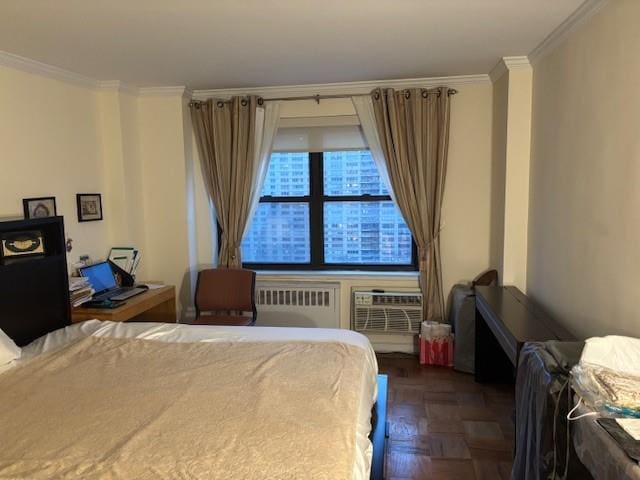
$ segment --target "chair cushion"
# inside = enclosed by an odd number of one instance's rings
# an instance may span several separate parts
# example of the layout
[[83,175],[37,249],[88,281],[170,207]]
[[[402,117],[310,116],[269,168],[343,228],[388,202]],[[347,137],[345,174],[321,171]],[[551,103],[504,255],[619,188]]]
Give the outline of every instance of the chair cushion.
[[254,324],[252,316],[230,315],[200,315],[191,323],[195,325],[216,325],[239,326],[250,326]]

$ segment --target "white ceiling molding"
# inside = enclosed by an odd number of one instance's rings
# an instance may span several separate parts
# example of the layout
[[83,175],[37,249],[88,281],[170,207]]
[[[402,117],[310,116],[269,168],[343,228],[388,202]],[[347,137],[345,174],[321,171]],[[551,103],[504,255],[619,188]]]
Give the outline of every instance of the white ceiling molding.
[[508,70],[512,70],[525,69],[531,68],[530,62],[527,56],[509,56],[507,57],[503,57],[502,60]]
[[252,94],[261,96],[265,98],[340,94],[360,94],[367,93],[376,88],[407,88],[432,87],[444,85],[452,87],[467,84],[486,83],[491,81],[487,74],[384,80],[316,84],[247,88],[200,90],[192,91],[184,86],[138,87],[129,86],[118,80],[99,80],[91,78],[57,67],[6,52],[0,51],[0,64],[9,67],[91,89],[118,91],[144,97],[155,97],[182,96],[187,98],[204,99],[212,97],[225,98],[237,95],[245,95]]
[[505,74],[508,70],[503,59],[500,59],[493,69],[489,72],[489,76],[492,82],[494,83]]
[[120,92],[121,93],[125,93],[136,96],[138,95],[138,88],[127,85],[118,80],[112,80],[110,81],[96,81],[95,88],[99,90],[112,91]]
[[0,51],[0,66],[4,66],[28,73],[33,74],[87,88],[99,90],[116,91],[139,96],[186,96],[190,99],[193,93],[184,86],[164,87],[145,87],[139,88],[127,85],[118,80],[99,80],[81,75],[77,73],[14,54],[8,52]]
[[184,96],[188,98],[192,98],[193,92],[184,86],[165,86],[167,87],[160,86],[162,87],[141,87],[137,89],[138,96],[145,97],[159,97],[180,96]]
[[509,71],[513,70],[531,68],[531,65],[527,56],[510,56],[508,57],[503,57],[496,65],[489,74],[490,79],[494,83],[506,73]]
[[0,65],[13,68],[24,72],[34,74],[88,88],[96,88],[98,83],[97,80],[60,68],[7,52],[0,51]]
[[425,88],[445,85],[452,87],[466,84],[489,83],[491,78],[486,74],[470,75],[403,79],[348,82],[317,84],[279,86],[248,88],[193,90],[193,98],[199,100],[210,98],[226,98],[238,95],[256,95],[266,98],[290,97],[320,95],[334,95],[365,94],[376,88],[393,88],[397,89],[410,88]]
[[536,48],[532,50],[528,56],[531,64],[534,65],[557,47],[573,32],[583,25],[603,8],[610,0],[585,0],[583,4],[571,15],[566,19],[543,40]]

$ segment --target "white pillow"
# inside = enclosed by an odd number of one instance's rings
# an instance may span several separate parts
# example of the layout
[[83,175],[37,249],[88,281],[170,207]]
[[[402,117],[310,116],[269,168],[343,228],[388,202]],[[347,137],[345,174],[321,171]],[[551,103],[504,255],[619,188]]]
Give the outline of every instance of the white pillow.
[[5,365],[16,359],[20,358],[21,354],[21,349],[13,341],[10,337],[8,337],[0,328],[0,367]]

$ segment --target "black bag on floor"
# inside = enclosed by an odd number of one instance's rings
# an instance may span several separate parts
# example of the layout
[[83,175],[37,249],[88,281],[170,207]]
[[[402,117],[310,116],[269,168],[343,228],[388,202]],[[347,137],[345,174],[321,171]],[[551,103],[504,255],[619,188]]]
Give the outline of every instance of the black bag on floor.
[[498,278],[497,270],[488,270],[475,278],[470,285],[465,285],[459,284],[454,286],[450,294],[449,323],[452,327],[454,334],[454,369],[461,372],[470,373],[474,373],[475,365],[475,298],[474,287],[478,285],[486,285],[497,284]]

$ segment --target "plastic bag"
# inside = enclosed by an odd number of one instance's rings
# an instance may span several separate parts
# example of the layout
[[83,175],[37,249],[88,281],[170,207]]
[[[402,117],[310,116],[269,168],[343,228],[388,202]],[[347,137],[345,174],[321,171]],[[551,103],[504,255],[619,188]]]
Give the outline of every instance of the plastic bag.
[[624,373],[601,366],[582,362],[574,367],[571,372],[573,388],[576,392],[588,406],[604,415],[622,415],[640,417],[640,376]]
[[420,338],[420,364],[447,366],[449,367],[453,366],[453,351],[454,343],[450,325],[433,322],[422,322]]

